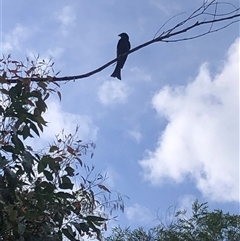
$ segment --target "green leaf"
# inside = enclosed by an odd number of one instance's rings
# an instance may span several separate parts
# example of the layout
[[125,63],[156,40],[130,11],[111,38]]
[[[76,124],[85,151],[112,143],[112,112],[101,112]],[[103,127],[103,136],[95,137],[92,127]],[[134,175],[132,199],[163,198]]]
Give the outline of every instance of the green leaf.
[[107,221],[107,219],[102,217],[96,216],[92,216],[90,215],[86,217],[86,220],[93,222],[100,222]]
[[69,193],[63,192],[60,192],[56,193],[56,195],[57,197],[67,199],[67,198],[71,199],[75,199],[75,196]]
[[49,150],[49,152],[53,152],[58,150],[60,149],[56,146],[51,146]]
[[108,192],[111,193],[111,191],[105,186],[101,184],[98,184],[98,186],[100,189],[104,189],[103,190]]
[[65,236],[72,241],[78,241],[75,239],[75,235],[74,232],[73,232],[71,227],[68,225],[67,224],[67,228],[63,228],[62,231]]
[[4,145],[6,146],[2,146],[2,148],[4,151],[16,154],[17,152],[13,146],[9,145]]
[[[3,88],[1,88],[0,91],[2,94],[9,95],[9,91],[7,89]],[[0,75],[0,77],[1,77],[1,76]]]
[[11,98],[12,99],[16,99],[16,97],[19,97],[21,93],[22,89],[22,83],[20,80],[16,85],[9,90],[9,95]]
[[58,186],[62,189],[72,189],[73,187],[73,185],[71,181],[67,176],[64,176],[60,179],[62,179],[62,183]]
[[63,221],[63,217],[62,213],[58,212],[56,212],[53,218],[54,221],[58,223],[58,224],[59,229],[62,225]]
[[30,128],[39,136],[40,136],[39,132],[35,124],[30,121],[29,120],[30,126]]
[[52,173],[46,170],[43,171],[43,172],[48,181],[52,181],[53,179]]
[[69,176],[74,176],[74,169],[72,167],[68,166],[65,168],[65,170]]
[[47,107],[45,102],[41,99],[39,99],[36,103],[37,108],[38,108],[41,113],[46,111]]
[[0,114],[4,113],[5,112],[2,106],[0,104]]
[[45,91],[47,87],[47,84],[44,82],[40,81],[39,83],[38,81],[38,86],[44,89]]
[[70,177],[69,179],[66,175],[62,177],[62,183],[71,183]]
[[90,227],[90,229],[91,227],[93,231],[97,233],[97,239],[100,240],[101,240],[101,233],[99,228],[95,227],[95,226],[92,222],[88,222],[88,223]]
[[64,189],[71,189],[72,191],[73,185],[72,183],[61,183],[59,186],[59,188]]
[[39,98],[37,99],[41,98],[42,95],[40,91],[37,91],[35,90],[31,92],[30,91],[29,96]]
[[11,139],[12,143],[15,145],[15,149],[18,149],[20,151],[24,151],[25,149],[25,148],[21,140],[15,135],[13,135]]
[[77,157],[76,158],[81,166],[83,165],[83,163],[81,159]]
[[39,162],[37,168],[37,170],[39,174],[43,172],[45,168],[42,162]]
[[47,166],[49,163],[49,159],[53,159],[49,156],[45,156],[47,155],[43,156],[41,160],[39,161],[38,166],[38,172],[39,174],[44,171],[44,170]]
[[32,165],[34,162],[34,157],[30,152],[26,151],[24,153],[24,157],[23,155],[24,158],[23,157],[24,162],[27,162],[25,163],[29,166],[33,166]]
[[49,157],[48,163],[49,167],[52,171],[56,171],[55,172],[60,170],[60,166],[58,162],[53,159],[54,158]]
[[26,151],[24,153],[23,160],[22,165],[23,163],[24,170],[28,175],[30,179],[31,177],[31,173],[34,177],[35,175],[33,170],[34,158],[31,154],[30,152]]
[[44,102],[45,101],[49,98],[50,94],[48,93],[47,93],[44,98]]
[[22,134],[24,140],[28,137],[32,137],[32,135],[30,133],[30,128],[26,125],[23,127]]
[[55,185],[49,182],[45,181],[42,182],[38,185],[42,187],[43,187],[45,192],[51,194],[53,193],[56,188]]
[[9,163],[9,161],[4,157],[6,156],[2,156],[0,152],[0,167],[1,169]]
[[21,223],[19,223],[18,226],[18,231],[20,235],[23,235],[26,229],[26,225]]
[[79,233],[84,232],[89,232],[89,224],[87,223],[82,223],[72,222],[72,223],[78,231]]

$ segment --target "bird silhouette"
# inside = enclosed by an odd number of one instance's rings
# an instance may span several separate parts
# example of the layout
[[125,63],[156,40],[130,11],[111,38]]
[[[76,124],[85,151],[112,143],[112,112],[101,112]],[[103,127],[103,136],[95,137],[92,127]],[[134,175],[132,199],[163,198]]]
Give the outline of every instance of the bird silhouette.
[[[130,47],[129,36],[125,33],[120,33],[122,34],[117,35],[121,37],[119,41],[118,40],[117,49],[117,57],[118,57],[129,51],[131,46]],[[111,77],[115,77],[121,80],[121,70],[123,67],[126,61],[128,55],[126,54],[117,60],[117,64],[114,71],[113,72],[111,76]]]

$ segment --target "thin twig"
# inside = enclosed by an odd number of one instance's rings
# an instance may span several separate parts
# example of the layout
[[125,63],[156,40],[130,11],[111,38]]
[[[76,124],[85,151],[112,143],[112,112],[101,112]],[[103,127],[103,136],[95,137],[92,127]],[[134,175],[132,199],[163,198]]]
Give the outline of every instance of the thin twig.
[[180,13],[176,15],[175,15],[166,21],[159,29],[154,36],[153,39],[155,39],[155,38],[162,28],[169,22],[173,19],[176,18],[176,17],[181,15],[185,13],[186,12],[181,12],[183,13]]

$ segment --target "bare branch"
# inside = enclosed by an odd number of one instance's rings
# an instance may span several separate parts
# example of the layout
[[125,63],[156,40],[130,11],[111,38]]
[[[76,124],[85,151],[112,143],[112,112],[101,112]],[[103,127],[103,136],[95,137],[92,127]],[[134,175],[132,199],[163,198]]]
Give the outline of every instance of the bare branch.
[[176,17],[181,15],[185,13],[186,12],[181,12],[183,13],[180,13],[172,17],[163,24],[156,33],[153,38],[154,40],[155,38],[162,28],[169,22],[173,19],[176,18]]
[[[155,37],[164,26],[171,20],[182,13],[178,14],[171,18],[162,25],[155,35],[153,39],[142,44],[132,49],[128,52],[119,57],[112,60],[100,67],[94,70],[84,74],[73,76],[56,77],[40,78],[30,78],[30,80],[34,82],[38,82],[47,81],[45,82],[67,81],[81,79],[89,77],[101,71],[116,62],[120,58],[125,55],[133,53],[137,51],[154,43],[161,42],[177,42],[189,40],[201,37],[205,35],[219,31],[226,28],[231,25],[236,23],[240,21],[239,7],[237,8],[233,5],[227,2],[221,2],[214,0],[211,1],[205,0],[201,6],[197,9],[188,17],[173,27],[167,30],[162,32],[159,36]],[[201,26],[209,26],[209,28],[203,32],[199,34],[191,36],[181,38],[173,39],[172,38],[188,32],[193,29],[200,27]],[[0,82],[9,84],[24,80],[29,78],[4,78],[0,76]],[[235,9],[224,13],[219,13],[219,5],[228,5]],[[222,26],[218,27],[215,29],[213,29],[216,23],[222,23],[227,21],[231,21]],[[204,19],[198,19],[204,16],[210,16],[210,19],[202,18]],[[208,12],[210,8],[214,8],[212,12]]]
[[[215,6],[215,11],[213,15],[213,21],[215,20],[217,11],[217,3]],[[214,22],[213,22],[212,22],[210,27],[209,32],[211,32]]]
[[186,38],[182,38],[171,40],[162,40],[162,42],[169,42],[167,43],[176,42],[185,41],[195,39],[206,35],[212,33],[217,32],[228,27],[229,26],[237,22],[239,22],[239,20],[235,20],[237,21],[234,21],[220,28],[206,32],[195,36]]

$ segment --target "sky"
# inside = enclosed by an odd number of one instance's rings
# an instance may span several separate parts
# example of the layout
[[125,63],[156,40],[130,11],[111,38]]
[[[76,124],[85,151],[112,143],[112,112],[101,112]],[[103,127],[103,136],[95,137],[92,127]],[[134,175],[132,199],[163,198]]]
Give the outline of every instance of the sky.
[[[193,201],[197,199],[201,202],[208,202],[210,209],[221,209],[225,212],[239,213],[240,195],[239,190],[239,60],[239,23],[222,30],[193,40],[171,43],[158,42],[129,55],[122,72],[122,81],[110,77],[115,66],[111,66],[90,77],[69,82],[61,86],[62,102],[55,95],[48,100],[48,110],[45,117],[49,124],[41,139],[34,140],[33,145],[46,146],[64,128],[66,133],[74,132],[76,125],[80,126],[79,137],[86,141],[94,141],[96,145],[93,158],[84,158],[85,164],[94,165],[96,173],[106,173],[108,178],[104,184],[109,188],[129,197],[125,199],[125,213],[117,212],[117,220],[110,222],[110,227],[116,225],[136,227],[140,226],[149,227],[157,224],[157,217],[163,217],[170,206],[174,205],[189,210]],[[53,59],[55,72],[60,71],[59,76],[66,76],[84,74],[97,68],[115,58],[118,34],[125,32],[129,35],[132,48],[152,39],[161,26],[172,17],[181,13],[165,25],[163,30],[170,28],[187,17],[202,4],[202,0],[192,1],[135,0],[75,1],[50,1],[46,4],[42,1],[33,1],[1,0],[1,53],[6,55],[10,53],[15,60],[24,60],[26,56],[40,55],[44,60]],[[192,31],[193,36],[205,30],[200,28]],[[230,9],[230,5],[221,9],[220,4],[219,11]],[[238,0],[230,1],[238,7]]]

